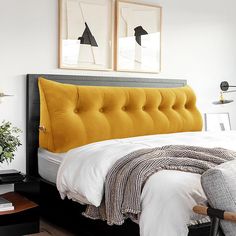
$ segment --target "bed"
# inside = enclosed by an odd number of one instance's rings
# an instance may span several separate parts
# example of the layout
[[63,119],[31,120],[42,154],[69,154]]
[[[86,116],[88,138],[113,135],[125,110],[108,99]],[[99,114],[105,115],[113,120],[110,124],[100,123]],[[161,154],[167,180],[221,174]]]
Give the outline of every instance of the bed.
[[[175,87],[181,87],[186,85],[186,80],[180,80],[152,79],[130,78],[89,77],[79,76],[57,75],[28,75],[27,78],[27,157],[27,174],[32,176],[39,177],[41,185],[40,197],[41,215],[59,224],[74,230],[76,234],[85,235],[119,235],[124,234],[135,235],[139,235],[139,229],[136,223],[128,220],[121,226],[108,226],[105,222],[99,221],[94,221],[81,216],[81,212],[85,210],[85,206],[70,200],[61,200],[60,196],[55,186],[56,178],[56,174],[61,162],[65,159],[65,155],[63,152],[59,155],[54,156],[52,152],[48,152],[43,149],[39,149],[38,131],[40,116],[39,105],[38,78],[41,76],[49,80],[55,81],[63,83],[96,86],[132,87],[162,88]],[[189,226],[189,235],[207,235],[209,232],[209,223],[198,225]]]

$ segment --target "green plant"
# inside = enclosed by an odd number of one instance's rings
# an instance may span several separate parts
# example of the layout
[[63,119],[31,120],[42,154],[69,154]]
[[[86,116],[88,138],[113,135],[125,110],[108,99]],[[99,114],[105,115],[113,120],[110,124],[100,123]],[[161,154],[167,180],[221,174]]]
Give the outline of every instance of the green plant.
[[22,145],[19,138],[19,133],[21,133],[21,131],[19,128],[12,126],[13,125],[9,122],[3,121],[1,125],[0,126],[0,163],[3,163],[5,160],[8,164],[9,163],[14,159],[15,153],[15,152],[20,145]]

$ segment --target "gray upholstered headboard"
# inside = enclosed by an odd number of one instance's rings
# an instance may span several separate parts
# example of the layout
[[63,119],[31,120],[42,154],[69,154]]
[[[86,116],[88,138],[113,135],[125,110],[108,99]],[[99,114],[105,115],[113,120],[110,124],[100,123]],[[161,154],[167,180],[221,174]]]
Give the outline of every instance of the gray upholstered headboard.
[[27,100],[26,119],[26,170],[27,174],[34,176],[38,176],[38,162],[37,158],[38,140],[38,131],[40,114],[39,111],[39,100],[38,81],[38,77],[41,76],[47,79],[63,83],[75,84],[80,85],[103,86],[142,87],[181,87],[186,85],[186,80],[158,79],[139,78],[117,77],[109,77],[87,76],[58,75],[29,74],[27,76],[27,95],[26,102]]

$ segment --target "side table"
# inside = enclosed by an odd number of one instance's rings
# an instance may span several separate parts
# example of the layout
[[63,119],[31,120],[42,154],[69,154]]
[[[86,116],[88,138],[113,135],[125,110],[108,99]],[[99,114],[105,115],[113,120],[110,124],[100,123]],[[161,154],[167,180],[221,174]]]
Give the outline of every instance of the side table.
[[37,203],[39,202],[40,184],[38,179],[30,176],[26,176],[24,180],[15,182],[0,183],[0,188],[6,184],[14,184],[14,192],[10,192],[0,195],[14,204],[14,210],[10,211],[0,212],[0,236],[20,236],[29,234],[38,233],[39,231],[40,214],[39,207]]
[[14,192],[10,192],[8,193],[2,194],[1,196],[13,203],[14,207],[14,210],[8,211],[0,212],[0,235],[3,236],[17,236],[30,234],[39,232],[39,207],[37,204],[18,193]]

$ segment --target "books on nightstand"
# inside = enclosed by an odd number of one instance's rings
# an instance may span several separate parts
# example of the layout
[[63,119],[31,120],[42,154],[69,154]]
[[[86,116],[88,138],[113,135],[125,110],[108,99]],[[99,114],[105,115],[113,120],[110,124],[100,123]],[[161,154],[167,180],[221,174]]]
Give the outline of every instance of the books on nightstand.
[[[0,184],[5,184],[14,183],[22,181],[25,177],[21,172],[13,169],[8,169],[10,170],[0,170]],[[11,201],[8,200],[3,197],[0,196],[0,213],[5,211],[9,211],[14,210],[14,206]]]
[[0,212],[14,210],[14,207],[12,203],[6,199],[2,197],[0,197]]
[[0,184],[3,183],[1,184],[8,183],[12,183],[22,181],[25,177],[21,172],[13,169],[9,169],[11,170],[0,170]]

